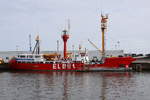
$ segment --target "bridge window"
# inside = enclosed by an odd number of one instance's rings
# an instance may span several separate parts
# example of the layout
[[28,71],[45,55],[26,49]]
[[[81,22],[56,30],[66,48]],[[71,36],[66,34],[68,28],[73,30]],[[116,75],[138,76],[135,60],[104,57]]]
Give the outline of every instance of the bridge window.
[[28,55],[28,58],[33,58],[33,56],[32,55]]
[[20,55],[20,58],[25,58],[25,55]]
[[35,58],[39,58],[41,57],[37,55],[36,57],[35,55]]

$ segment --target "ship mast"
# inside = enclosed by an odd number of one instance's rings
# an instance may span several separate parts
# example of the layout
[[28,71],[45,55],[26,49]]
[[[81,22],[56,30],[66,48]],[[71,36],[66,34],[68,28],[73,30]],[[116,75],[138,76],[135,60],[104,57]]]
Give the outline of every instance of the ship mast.
[[57,40],[57,53],[59,53],[59,40]]
[[29,34],[29,51],[31,52],[32,51],[31,40],[31,34]]
[[105,57],[105,34],[107,27],[107,23],[108,15],[103,16],[105,15],[101,15],[101,24],[102,38],[102,57]]
[[69,39],[70,27],[70,20],[68,18],[68,30],[65,29],[64,28],[62,37],[64,44],[63,57],[66,61],[67,57],[67,40]]
[[36,53],[34,54],[39,54],[40,52],[40,40],[39,35],[38,35],[35,40],[36,40],[36,43],[32,53],[32,54]]
[[64,44],[64,52],[63,50],[64,59],[67,59],[67,41],[69,38],[69,34],[67,34],[67,30],[63,30],[63,34],[62,37]]

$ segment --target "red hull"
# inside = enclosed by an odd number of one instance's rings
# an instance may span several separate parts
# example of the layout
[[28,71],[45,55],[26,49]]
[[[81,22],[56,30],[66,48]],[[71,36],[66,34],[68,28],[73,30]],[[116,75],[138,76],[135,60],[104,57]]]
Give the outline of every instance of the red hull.
[[106,58],[104,63],[102,64],[85,64],[80,62],[72,63],[59,63],[55,64],[47,63],[29,63],[25,62],[27,63],[19,62],[19,63],[15,60],[11,60],[9,63],[11,69],[27,70],[46,70],[55,71],[60,70],[65,71],[63,70],[78,71],[90,70],[94,69],[105,68],[109,69],[116,68],[116,69],[122,67],[126,67],[130,65],[135,59],[134,59],[131,57],[114,57],[110,58]]
[[11,61],[9,64],[11,69],[27,70],[83,70],[83,65],[85,64],[81,63],[65,63],[61,64],[63,63],[57,64],[53,64],[39,63],[18,63],[15,61]]
[[132,62],[136,60],[137,59],[135,59],[131,57],[112,57],[110,58],[105,58],[105,62],[102,64],[94,64],[93,66],[101,67],[104,66],[102,67],[114,68],[125,67],[129,66]]

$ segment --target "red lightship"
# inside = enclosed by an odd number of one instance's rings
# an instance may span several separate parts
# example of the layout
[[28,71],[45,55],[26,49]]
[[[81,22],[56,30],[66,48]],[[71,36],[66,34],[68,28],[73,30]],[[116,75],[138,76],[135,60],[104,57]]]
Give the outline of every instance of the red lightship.
[[102,57],[101,59],[97,61],[93,61],[89,60],[88,56],[86,52],[78,52],[74,57],[70,57],[68,52],[67,51],[67,40],[69,39],[69,35],[67,32],[67,30],[64,30],[63,33],[62,38],[64,43],[63,58],[59,53],[45,54],[40,54],[39,37],[36,38],[36,44],[32,54],[21,54],[16,57],[11,59],[9,62],[9,64],[10,68],[16,70],[16,69],[21,70],[40,70],[59,71],[89,71],[106,69],[115,69],[115,70],[120,68],[129,69],[129,66],[135,59],[131,57],[105,57],[105,43],[104,38],[106,27],[108,17],[102,16],[101,22],[102,38],[102,50],[100,50]]

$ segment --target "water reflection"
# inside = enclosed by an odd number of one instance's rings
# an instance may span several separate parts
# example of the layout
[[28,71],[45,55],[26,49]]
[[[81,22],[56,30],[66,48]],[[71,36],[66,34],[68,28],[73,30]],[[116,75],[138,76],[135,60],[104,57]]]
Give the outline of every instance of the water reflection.
[[143,73],[121,72],[3,72],[1,73],[0,74],[0,98],[3,100],[136,100],[144,98],[148,100],[150,96],[148,95],[149,91],[149,84],[150,82],[149,73]]
[[[132,85],[129,83],[133,83],[132,82],[131,78],[133,74],[128,72],[124,72],[126,73],[106,73],[102,74],[102,81],[101,96],[102,100],[111,100],[109,99],[114,100],[118,100],[116,99],[120,100],[121,99],[120,97],[124,95],[124,93],[130,92],[128,90],[130,85]],[[123,88],[123,93],[121,89],[121,88]],[[124,98],[125,100],[127,99],[125,98]]]

